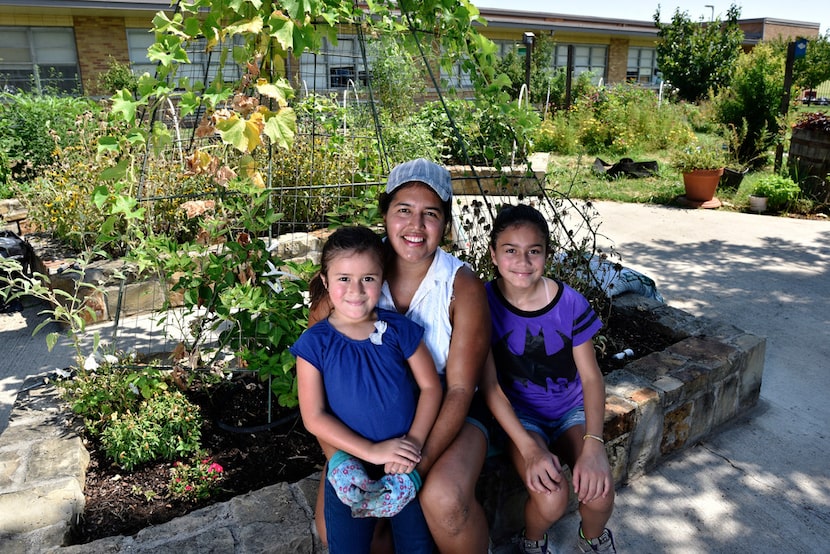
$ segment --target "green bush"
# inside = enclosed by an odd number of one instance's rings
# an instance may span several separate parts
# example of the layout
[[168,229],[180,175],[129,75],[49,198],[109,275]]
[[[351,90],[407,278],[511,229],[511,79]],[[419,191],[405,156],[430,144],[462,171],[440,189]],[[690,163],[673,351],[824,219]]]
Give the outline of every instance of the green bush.
[[540,120],[537,112],[512,104],[505,106],[487,104],[483,101],[457,100],[447,101],[447,106],[457,130],[453,128],[443,104],[439,102],[429,102],[423,105],[415,120],[428,129],[434,141],[440,145],[440,155],[444,163],[465,165],[469,163],[480,165],[509,166],[512,160],[521,160],[528,152],[531,145],[523,143],[520,137],[526,136],[539,125]]
[[801,191],[799,185],[791,178],[776,174],[772,174],[763,176],[755,182],[752,194],[756,196],[763,196],[767,197],[767,205],[770,210],[775,211],[782,211],[787,209],[797,201]]
[[115,367],[109,364],[105,364],[95,371],[82,370],[73,379],[59,382],[64,399],[68,401],[72,411],[83,419],[85,427],[92,436],[99,436],[114,416],[136,410],[142,398],[149,398],[168,389],[167,384],[159,371],[153,367],[134,372]]
[[548,151],[564,154],[586,152],[590,154],[629,155],[688,144],[695,138],[685,118],[683,108],[664,101],[660,106],[655,92],[629,85],[620,85],[601,89],[592,94],[580,96],[571,110],[560,110],[544,121],[535,134],[534,150]]
[[713,99],[715,112],[720,123],[731,128],[741,130],[740,140],[734,156],[743,165],[753,164],[758,166],[766,160],[766,153],[778,140],[781,129],[779,115],[783,92],[784,76],[784,58],[777,54],[772,46],[763,43],[754,47],[749,53],[741,54],[729,88],[722,89]]
[[142,464],[160,459],[169,460],[180,458],[186,458],[199,452],[201,447],[201,430],[202,420],[199,410],[180,391],[172,391],[143,401],[136,412],[116,413],[102,433],[101,440],[106,455],[114,462],[126,470],[131,470]]
[[82,98],[21,93],[16,94],[0,93],[0,151],[6,152],[8,169],[0,171],[0,175],[7,172],[11,178],[20,181],[27,181],[32,179],[53,162],[55,154],[63,148],[77,144],[80,130],[92,121],[92,114],[100,111],[100,107],[92,101]]
[[133,73],[128,63],[121,63],[111,55],[108,58],[108,68],[98,76],[98,87],[104,92],[110,95],[114,94],[122,89],[126,89],[135,93],[138,83],[138,79]]

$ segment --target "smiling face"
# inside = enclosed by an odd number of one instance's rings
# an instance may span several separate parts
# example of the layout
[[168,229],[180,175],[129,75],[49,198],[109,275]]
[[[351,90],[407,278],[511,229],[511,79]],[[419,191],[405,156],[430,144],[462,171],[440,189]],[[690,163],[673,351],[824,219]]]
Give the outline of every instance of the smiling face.
[[536,226],[530,223],[519,223],[509,226],[500,232],[495,242],[490,248],[491,258],[506,286],[519,290],[528,290],[541,280],[544,272],[547,254],[545,236]]
[[381,261],[375,253],[369,252],[344,251],[338,254],[329,261],[328,268],[324,281],[327,287],[330,301],[334,308],[334,314],[336,318],[341,318],[349,322],[358,322],[374,319],[373,313],[380,297],[383,278]]
[[442,239],[446,224],[446,217],[441,200],[433,190],[427,186],[419,183],[414,183],[397,189],[384,216],[388,240],[400,260],[412,263],[431,260]]

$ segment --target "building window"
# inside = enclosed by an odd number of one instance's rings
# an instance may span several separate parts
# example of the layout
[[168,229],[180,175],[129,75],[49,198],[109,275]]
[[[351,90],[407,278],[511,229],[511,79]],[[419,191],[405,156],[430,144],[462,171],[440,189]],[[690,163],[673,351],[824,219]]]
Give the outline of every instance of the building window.
[[[208,85],[219,76],[221,48],[219,46],[210,52],[206,52],[206,42],[203,38],[189,42],[186,48],[190,64],[181,65],[176,73],[176,79],[187,77],[192,83],[202,82]],[[131,66],[133,73],[140,76],[146,72],[151,75],[155,75],[157,64],[148,58],[148,49],[155,41],[154,34],[144,29],[127,29],[127,39]],[[242,78],[242,70],[228,54],[225,65],[222,71],[223,82],[234,82]],[[242,37],[236,37],[237,42],[242,43]]]
[[73,29],[54,27],[43,28],[11,27],[0,27],[0,89],[7,92],[32,91],[40,93],[54,91],[66,93],[80,92],[81,84]]
[[655,48],[638,47],[630,47],[628,53],[628,57],[626,79],[629,82],[647,85],[653,84],[657,82],[656,60],[656,52]]
[[299,79],[305,90],[312,91],[318,91],[345,89],[350,86],[367,86],[367,75],[358,38],[354,36],[339,37],[336,45],[331,44],[326,38],[319,53],[304,52],[300,57],[299,68]]
[[[601,79],[605,78],[607,62],[607,47],[603,45],[573,45],[574,53],[574,77],[589,71],[592,75],[592,82],[597,85]],[[560,44],[556,46],[554,57],[554,68],[559,69],[567,69],[567,54],[569,45]]]

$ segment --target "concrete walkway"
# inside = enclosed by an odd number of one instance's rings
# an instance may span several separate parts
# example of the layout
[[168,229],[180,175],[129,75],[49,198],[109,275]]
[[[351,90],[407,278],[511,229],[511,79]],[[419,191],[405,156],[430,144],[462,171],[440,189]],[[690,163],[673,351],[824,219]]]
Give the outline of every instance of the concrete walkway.
[[[618,491],[615,513],[610,523],[620,552],[712,553],[725,552],[830,552],[830,429],[830,404],[827,400],[830,384],[830,222],[798,220],[721,211],[691,210],[628,204],[599,203],[603,232],[624,256],[623,263],[654,278],[667,303],[694,314],[717,318],[767,338],[766,364],[759,406],[751,414]],[[30,337],[32,328],[41,320],[32,306],[21,313],[0,315],[0,431],[5,428],[14,397],[27,376],[71,364],[72,351],[64,344],[47,354],[43,336]],[[579,516],[572,513],[551,529],[552,540],[562,553],[572,551]]]
[[[830,551],[830,345],[830,223],[719,211],[674,209],[663,207],[602,202],[597,205],[603,221],[600,229],[623,255],[623,264],[653,277],[668,304],[691,313],[717,318],[767,339],[765,369],[759,405],[750,415],[618,491],[615,513],[611,522],[620,552],[704,553],[759,552],[817,553]],[[573,513],[552,528],[552,538],[563,553],[571,551],[579,517]]]

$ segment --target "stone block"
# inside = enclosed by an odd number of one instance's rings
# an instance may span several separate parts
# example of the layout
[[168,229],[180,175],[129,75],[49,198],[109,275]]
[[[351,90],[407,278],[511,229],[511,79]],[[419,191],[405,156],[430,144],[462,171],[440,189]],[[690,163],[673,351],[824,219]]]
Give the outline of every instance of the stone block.
[[320,237],[310,233],[299,232],[280,235],[277,240],[277,246],[275,252],[280,259],[300,258],[312,251],[322,251],[322,241]]
[[662,352],[655,352],[633,361],[626,365],[625,370],[635,374],[647,382],[651,383],[671,373],[677,368],[682,367],[686,360],[685,358],[674,356],[664,351]]
[[718,426],[732,419],[738,413],[739,405],[738,389],[740,381],[738,375],[732,375],[714,385],[714,389],[715,401],[712,416],[712,424],[713,428]]
[[[174,533],[158,543],[148,543],[138,542],[127,551],[139,554],[201,554],[207,552],[221,553],[226,552],[231,553],[236,551],[236,540],[230,528],[218,526],[199,530],[197,534],[190,536],[178,534],[175,529],[170,530]],[[270,550],[276,553],[277,550]]]
[[637,420],[635,429],[631,435],[629,446],[627,479],[631,479],[643,474],[657,463],[660,456],[660,444],[663,431],[663,415],[659,396],[656,391],[642,390],[630,398],[637,403]]
[[689,359],[694,359],[695,363],[701,365],[712,368],[722,364],[735,354],[735,348],[730,345],[708,337],[702,337],[692,336],[667,348],[666,352]]
[[765,354],[766,340],[753,341],[752,339],[757,337],[748,336],[741,342],[747,346],[745,349],[746,355],[740,361],[737,368],[738,373],[740,377],[740,387],[738,393],[739,411],[744,411],[753,406],[757,403],[760,393],[762,381]]
[[687,402],[674,409],[667,412],[664,417],[662,434],[662,439],[660,445],[660,451],[662,455],[666,455],[676,450],[683,448],[687,443],[690,435],[693,406],[693,402]]
[[711,366],[700,365],[696,363],[688,363],[683,366],[675,370],[671,373],[671,377],[683,383],[682,395],[678,401],[683,402],[688,399],[695,398],[703,392],[710,389],[712,384],[711,376],[712,370]]
[[74,479],[64,478],[33,487],[6,493],[0,493],[0,513],[4,514],[0,521],[0,533],[15,534],[27,532],[57,524],[74,521],[83,513],[84,499],[81,483]]
[[713,420],[715,396],[713,386],[701,391],[693,400],[692,405],[693,412],[690,422],[689,437],[689,441],[693,442],[707,435],[713,427]]
[[65,438],[40,441],[32,445],[27,468],[25,483],[33,483],[58,478],[74,478],[80,483],[84,483],[90,457],[80,438],[76,436],[65,437]]
[[26,475],[21,475],[20,471],[21,467],[21,454],[17,449],[11,450],[0,451],[0,491],[10,491],[15,485],[15,483],[22,481]]
[[632,432],[636,423],[636,404],[622,397],[609,393],[606,397],[604,421],[604,437],[607,439],[627,434]]
[[670,406],[679,403],[683,393],[684,382],[672,376],[665,376],[659,378],[652,383],[652,385],[660,394],[664,406]]
[[166,299],[165,287],[160,284],[158,280],[152,280],[133,282],[125,285],[122,293],[120,287],[115,286],[107,288],[106,300],[107,318],[114,318],[118,311],[120,302],[121,315],[126,316],[150,312],[161,309]]

